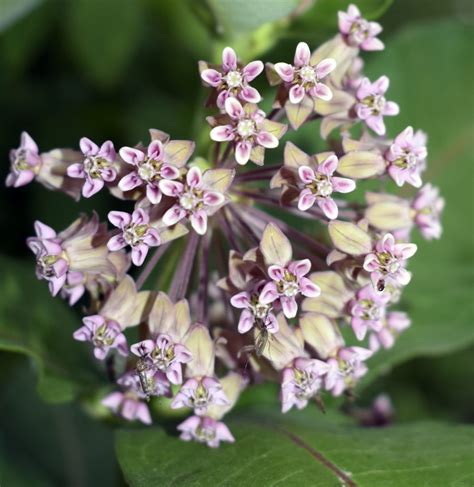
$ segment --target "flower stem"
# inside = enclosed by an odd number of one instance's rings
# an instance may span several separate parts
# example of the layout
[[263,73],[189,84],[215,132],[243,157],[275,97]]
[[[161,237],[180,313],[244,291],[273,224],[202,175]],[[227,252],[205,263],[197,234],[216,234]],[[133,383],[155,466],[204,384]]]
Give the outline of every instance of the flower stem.
[[190,279],[193,267],[194,259],[196,253],[199,240],[199,236],[196,232],[192,231],[190,235],[185,249],[174,275],[169,291],[169,297],[171,301],[175,302],[183,298],[186,294]]
[[243,250],[241,246],[236,238],[235,234],[229,222],[226,212],[226,208],[222,208],[224,209],[218,214],[221,218],[222,225],[220,228],[225,237],[228,241],[232,250],[236,250],[240,252]]
[[167,250],[169,246],[169,243],[159,246],[156,250],[151,259],[150,259],[145,267],[138,277],[136,282],[137,290],[140,290],[146,280],[154,269],[158,262]]
[[265,179],[269,179],[279,170],[281,166],[277,165],[272,166],[264,167],[258,169],[249,171],[239,174],[235,177],[235,181],[255,181]]
[[207,323],[208,311],[208,295],[209,273],[209,234],[205,234],[201,239],[201,243],[200,248],[201,252],[200,259],[199,283],[198,300],[197,320],[202,323]]

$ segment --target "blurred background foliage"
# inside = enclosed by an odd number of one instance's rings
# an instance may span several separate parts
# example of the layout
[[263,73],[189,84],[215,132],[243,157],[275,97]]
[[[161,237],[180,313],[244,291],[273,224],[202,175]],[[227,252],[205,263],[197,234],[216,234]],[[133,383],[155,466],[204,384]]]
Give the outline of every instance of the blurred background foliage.
[[[198,141],[197,155],[206,156],[209,146],[203,104],[207,95],[200,82],[196,62],[201,59],[216,61],[223,46],[231,44],[245,62],[259,56],[265,61],[290,60],[297,41],[306,40],[313,48],[337,32],[336,12],[349,4],[344,0],[69,0],[0,0],[0,130],[1,178],[8,173],[8,150],[18,145],[20,132],[27,129],[44,151],[54,147],[77,147],[80,136],[87,136],[97,141],[112,139],[118,147],[146,140],[148,127],[160,128],[176,138],[192,138]],[[413,265],[414,277],[402,304],[412,317],[414,327],[404,335],[394,349],[373,359],[371,371],[358,392],[357,403],[366,406],[379,392],[387,392],[393,400],[399,424],[426,419],[470,423],[474,420],[473,287],[473,148],[473,1],[465,0],[361,0],[357,3],[364,15],[383,23],[386,52],[366,55],[368,76],[388,75],[392,81],[389,98],[401,103],[401,115],[389,121],[390,136],[410,124],[428,131],[430,157],[427,178],[440,185],[447,202],[442,241],[422,244]],[[0,187],[0,223],[3,233],[0,245],[0,369],[2,388],[0,403],[0,484],[8,487],[20,485],[116,485],[122,482],[114,456],[112,427],[88,417],[83,408],[67,402],[78,395],[89,410],[99,415],[90,396],[95,384],[104,384],[104,375],[70,337],[80,317],[49,296],[45,284],[35,281],[32,259],[24,243],[36,218],[61,230],[81,211],[96,209],[103,218],[114,203],[105,193],[77,205],[66,197],[33,184],[15,191]],[[321,149],[317,124],[312,123],[299,133],[286,135],[309,153]],[[256,85],[265,96],[264,106],[268,109],[273,95],[261,78]]]

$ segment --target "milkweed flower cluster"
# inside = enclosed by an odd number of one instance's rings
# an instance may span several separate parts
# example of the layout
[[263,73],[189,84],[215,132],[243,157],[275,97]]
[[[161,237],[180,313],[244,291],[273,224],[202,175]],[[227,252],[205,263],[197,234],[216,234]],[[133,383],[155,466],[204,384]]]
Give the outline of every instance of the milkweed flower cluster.
[[[61,191],[76,199],[91,198],[105,189],[131,206],[127,212],[112,208],[103,224],[97,214],[82,216],[61,232],[38,220],[28,244],[36,259],[36,277],[46,281],[53,296],[59,295],[73,305],[81,300],[87,312],[72,337],[90,347],[95,358],[117,372],[114,389],[102,400],[103,405],[126,420],[152,423],[151,401],[166,396],[171,408],[193,413],[177,427],[183,441],[198,441],[213,447],[235,439],[223,420],[248,385],[265,380],[280,382],[282,412],[304,408],[313,400],[321,407],[324,395],[349,395],[367,371],[373,354],[393,346],[400,333],[411,325],[408,314],[395,309],[412,276],[407,267],[418,247],[409,240],[415,227],[427,240],[441,237],[440,217],[444,203],[436,187],[421,180],[427,163],[426,134],[409,126],[392,140],[387,135],[383,117],[398,115],[399,105],[386,99],[390,81],[384,74],[373,82],[364,76],[360,51],[382,50],[381,25],[364,20],[354,5],[339,14],[340,33],[312,52],[305,42],[298,43],[292,65],[283,60],[265,66],[259,59],[242,65],[232,47],[224,48],[220,66],[200,62],[200,76],[211,92],[206,105],[215,112],[207,118],[210,144],[194,158],[195,142],[173,139],[161,130],[151,129],[149,143],[121,147],[108,140],[102,143],[82,137],[78,149],[56,149],[42,154],[33,138],[24,131],[18,148],[11,151],[11,171],[5,183],[16,188],[35,180],[52,190]],[[288,140],[281,151],[281,139],[289,128],[295,130],[310,123],[323,140],[336,134],[326,151],[311,155]],[[271,113],[266,114],[259,106],[263,96],[250,83],[265,70],[271,86],[278,86]],[[392,187],[408,185],[418,189],[414,196],[399,196],[385,191],[392,179]],[[284,155],[280,163],[265,162],[266,152]],[[249,160],[262,168],[248,168]]]

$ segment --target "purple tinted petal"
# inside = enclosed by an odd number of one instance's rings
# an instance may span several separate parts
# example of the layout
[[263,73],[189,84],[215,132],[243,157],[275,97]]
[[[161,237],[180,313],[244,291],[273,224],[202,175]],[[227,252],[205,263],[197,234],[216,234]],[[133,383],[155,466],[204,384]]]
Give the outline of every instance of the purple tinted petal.
[[198,211],[192,214],[190,218],[191,224],[193,228],[198,234],[203,235],[206,233],[207,229],[207,215],[205,211],[203,210],[198,210]]
[[284,81],[290,83],[293,81],[294,77],[294,69],[292,65],[285,63],[281,62],[276,64],[275,63],[274,68],[279,77]]
[[324,78],[336,68],[336,63],[335,59],[330,58],[326,58],[319,62],[316,66],[315,70],[317,78],[320,79]]
[[225,71],[229,71],[236,70],[237,66],[237,57],[235,51],[230,47],[225,47],[222,53],[222,64]]
[[307,43],[303,42],[300,42],[297,46],[295,52],[294,61],[294,65],[297,67],[308,65],[311,57],[311,52],[309,47]]
[[139,178],[137,173],[135,171],[125,176],[120,180],[118,185],[121,190],[124,191],[129,191],[143,184],[143,181]]
[[242,141],[238,143],[237,144],[235,148],[235,156],[237,163],[241,165],[245,165],[248,161],[250,158],[251,151],[252,147],[251,143],[247,141]]
[[99,150],[99,147],[91,140],[86,137],[84,137],[80,139],[80,143],[79,143],[82,153],[87,156],[93,156],[97,154]]
[[317,201],[318,204],[328,219],[329,219],[333,220],[337,218],[338,214],[338,208],[336,204],[332,198],[328,197],[326,198],[319,198]]
[[303,99],[305,95],[305,89],[300,85],[295,85],[293,86],[292,86],[289,92],[289,99],[291,103],[295,104],[299,104]]
[[262,132],[258,133],[256,139],[258,144],[266,148],[275,148],[279,145],[279,141],[277,137],[272,134],[271,133],[262,131]]
[[132,219],[131,215],[125,212],[119,211],[110,211],[108,214],[108,218],[110,222],[114,226],[122,229],[122,228],[131,223]]
[[210,133],[210,138],[215,141],[220,142],[226,141],[233,140],[235,136],[233,132],[233,126],[231,125],[224,125],[222,126],[218,126],[213,128]]
[[208,84],[213,87],[217,87],[220,83],[222,79],[222,75],[217,71],[213,69],[205,69],[201,74],[201,78]]
[[69,177],[76,178],[84,178],[85,174],[83,164],[81,163],[75,163],[68,166],[67,170],[67,174]]

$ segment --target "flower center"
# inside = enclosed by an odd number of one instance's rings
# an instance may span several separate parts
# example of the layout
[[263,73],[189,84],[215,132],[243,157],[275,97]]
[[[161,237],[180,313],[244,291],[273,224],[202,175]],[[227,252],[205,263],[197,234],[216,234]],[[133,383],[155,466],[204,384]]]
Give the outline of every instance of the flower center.
[[197,426],[197,427],[195,431],[195,435],[198,440],[202,442],[207,442],[213,440],[216,436],[216,432],[214,428],[210,427],[204,427],[201,425]]
[[107,323],[104,323],[96,330],[91,342],[93,343],[95,347],[101,347],[106,346],[110,347],[113,343],[116,337],[116,333],[107,326]]
[[296,296],[299,292],[299,285],[296,276],[292,274],[286,270],[285,273],[284,280],[279,281],[277,284],[277,289],[278,293],[287,297],[292,297]]
[[364,313],[363,317],[365,320],[378,321],[383,317],[384,313],[384,308],[377,305],[371,300],[363,300],[361,303],[364,309]]
[[396,273],[400,268],[400,264],[394,256],[387,252],[383,252],[378,255],[379,262],[383,272],[390,274]]
[[330,180],[327,176],[317,175],[316,180],[308,185],[307,186],[312,192],[314,194],[321,197],[328,197],[332,194],[333,190],[332,184]]
[[162,349],[157,347],[152,351],[151,356],[154,364],[161,370],[166,370],[170,365],[175,358],[174,349],[174,345],[170,345],[170,346]]
[[141,179],[148,182],[153,181],[160,179],[160,171],[161,163],[155,160],[151,159],[146,159],[139,164],[138,170],[138,174]]
[[303,82],[312,83],[316,82],[316,76],[314,68],[312,66],[306,65],[301,68],[299,73],[301,78]]
[[102,158],[93,156],[89,156],[85,158],[83,165],[85,171],[91,178],[95,179],[100,178],[103,170],[109,166],[110,166],[109,162]]
[[256,131],[256,126],[254,121],[250,119],[244,119],[239,122],[237,127],[237,131],[240,136],[244,139],[251,137]]
[[272,306],[268,304],[266,304],[260,303],[257,295],[253,295],[250,302],[250,308],[255,318],[260,319],[262,320],[266,318],[269,312],[272,308]]
[[17,149],[15,156],[15,161],[14,159],[13,166],[15,170],[21,171],[31,169],[31,167],[28,163],[27,161],[28,151],[25,149]]
[[55,274],[53,266],[58,261],[60,257],[56,255],[49,255],[41,257],[37,260],[37,264],[40,274],[46,277],[54,277]]
[[316,391],[321,386],[321,380],[318,381],[316,377],[312,374],[306,371],[295,368],[293,370],[295,378],[295,383],[297,390],[296,395],[300,398],[308,399],[314,395]]
[[203,383],[199,383],[194,392],[194,394],[192,398],[192,401],[195,407],[202,407],[206,406],[209,402],[210,398],[207,389],[201,384]]
[[130,225],[126,227],[123,233],[123,236],[126,242],[131,246],[135,246],[141,243],[149,227],[148,225]]
[[369,26],[370,28],[369,22],[365,19],[362,18],[355,21],[351,26],[350,35],[353,41],[358,44],[362,43],[368,37],[369,31]]
[[235,88],[242,85],[242,76],[240,72],[238,71],[230,71],[226,76],[226,81],[229,88]]
[[179,200],[180,206],[185,209],[185,210],[190,211],[194,209],[199,205],[200,201],[200,200],[199,196],[192,191],[188,191],[181,196]]

